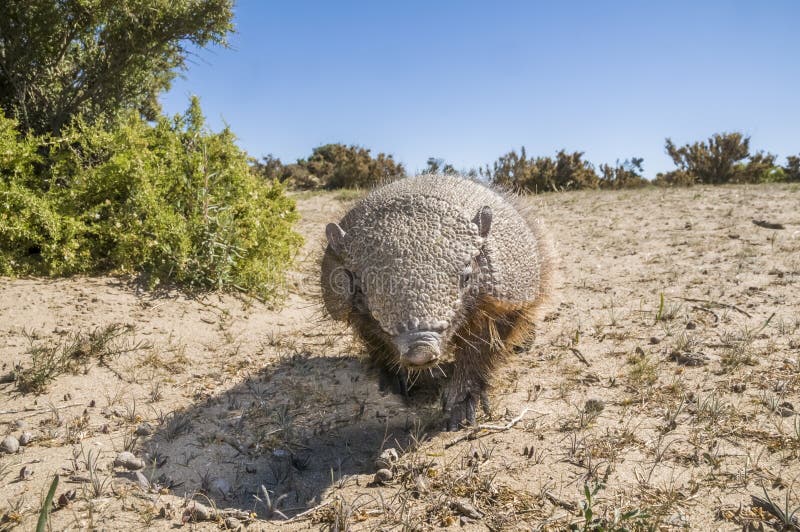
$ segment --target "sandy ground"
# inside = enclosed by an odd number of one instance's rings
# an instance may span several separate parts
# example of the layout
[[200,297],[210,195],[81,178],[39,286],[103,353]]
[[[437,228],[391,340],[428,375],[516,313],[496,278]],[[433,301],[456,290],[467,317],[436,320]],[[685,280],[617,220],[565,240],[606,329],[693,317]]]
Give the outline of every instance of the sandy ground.
[[[751,497],[767,498],[791,511],[800,506],[800,187],[793,185],[550,194],[529,198],[553,234],[560,257],[556,297],[531,348],[497,374],[493,391],[494,416],[478,420],[488,429],[441,432],[438,408],[423,392],[408,403],[382,387],[347,331],[320,318],[315,268],[324,224],[336,219],[349,198],[341,192],[298,196],[302,232],[308,240],[289,279],[287,297],[280,309],[233,296],[188,297],[177,291],[145,292],[130,280],[111,277],[56,279],[0,279],[0,438],[28,436],[32,440],[13,454],[0,454],[0,529],[33,530],[52,477],[60,477],[51,529],[247,529],[422,530],[450,526],[476,530],[585,529],[637,529],[747,530],[779,523],[778,511]],[[40,393],[9,381],[16,365],[24,370],[67,352],[70,372],[44,379]],[[384,483],[375,482],[376,458],[388,447],[397,450]],[[114,461],[126,449],[145,463],[122,465]],[[755,225],[753,219],[783,224],[782,230]]]

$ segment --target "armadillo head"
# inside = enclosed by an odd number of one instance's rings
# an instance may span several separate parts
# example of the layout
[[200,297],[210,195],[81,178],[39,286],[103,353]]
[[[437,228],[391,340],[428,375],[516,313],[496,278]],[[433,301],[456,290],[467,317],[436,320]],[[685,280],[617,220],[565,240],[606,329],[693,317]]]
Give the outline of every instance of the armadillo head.
[[332,272],[341,278],[330,282],[346,291],[359,312],[367,312],[389,339],[399,364],[407,368],[420,369],[437,364],[449,353],[452,336],[465,317],[465,309],[475,297],[480,275],[479,254],[491,227],[492,212],[488,206],[468,217],[452,205],[438,198],[401,194],[350,224],[347,232],[335,223],[327,224],[326,235],[330,248],[340,261],[343,271]]

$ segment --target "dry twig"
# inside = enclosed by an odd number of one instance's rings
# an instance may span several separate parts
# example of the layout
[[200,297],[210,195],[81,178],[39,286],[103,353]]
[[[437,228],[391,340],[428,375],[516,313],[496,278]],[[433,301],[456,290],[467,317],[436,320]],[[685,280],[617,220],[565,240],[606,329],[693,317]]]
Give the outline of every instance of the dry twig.
[[491,433],[505,431],[510,429],[523,419],[523,418],[530,408],[526,407],[520,414],[504,425],[479,425],[467,433],[445,444],[445,448],[449,448],[463,441],[468,440],[476,439]]

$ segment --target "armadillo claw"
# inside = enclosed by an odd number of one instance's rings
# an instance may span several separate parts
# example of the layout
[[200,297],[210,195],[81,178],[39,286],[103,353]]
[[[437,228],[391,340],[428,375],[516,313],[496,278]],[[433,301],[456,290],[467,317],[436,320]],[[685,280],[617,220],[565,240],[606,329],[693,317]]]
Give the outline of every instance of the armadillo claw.
[[487,416],[490,412],[490,405],[487,392],[481,388],[476,390],[464,390],[454,393],[445,393],[443,404],[443,410],[446,421],[446,430],[451,431],[459,430],[464,427],[476,424],[476,414],[478,402]]
[[480,392],[480,401],[484,414],[491,417],[491,405],[489,399],[488,394],[485,389]]

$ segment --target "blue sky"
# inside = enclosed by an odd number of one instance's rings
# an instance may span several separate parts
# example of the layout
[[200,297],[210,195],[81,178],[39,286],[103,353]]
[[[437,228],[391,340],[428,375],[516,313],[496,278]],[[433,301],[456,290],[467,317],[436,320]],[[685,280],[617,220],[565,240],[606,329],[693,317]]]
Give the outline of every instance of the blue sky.
[[719,131],[742,131],[752,137],[751,146],[784,156],[800,153],[800,1],[612,1],[492,2],[446,1],[284,1],[239,0],[235,9],[237,33],[231,36],[231,49],[215,48],[197,51],[188,70],[161,99],[168,114],[185,110],[190,94],[197,94],[213,129],[229,124],[243,148],[256,157],[272,153],[287,162],[309,155],[314,147],[331,142],[354,144],[393,154],[411,172],[423,168],[429,156],[441,157],[459,168],[478,167],[523,144],[531,155],[551,155],[560,148],[585,151],[588,159],[596,164],[643,156],[646,176],[673,168],[663,149],[666,136],[679,144],[703,139]]

